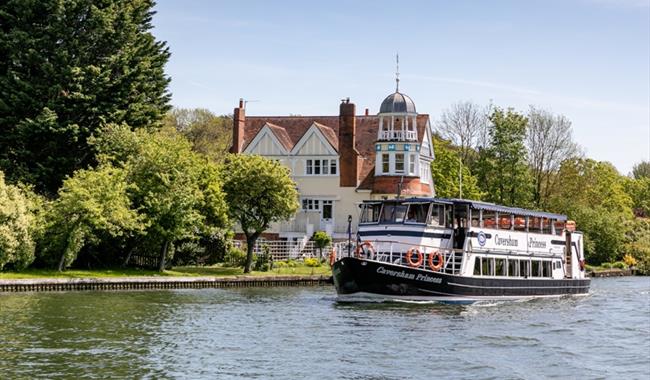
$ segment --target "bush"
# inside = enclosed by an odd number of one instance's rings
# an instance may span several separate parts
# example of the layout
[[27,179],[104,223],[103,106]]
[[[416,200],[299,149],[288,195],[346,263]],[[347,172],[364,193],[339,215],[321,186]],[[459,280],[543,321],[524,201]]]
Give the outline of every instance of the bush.
[[233,267],[243,267],[246,263],[246,252],[236,247],[232,247],[226,254],[224,258],[224,266]]
[[256,259],[254,266],[252,270],[265,272],[269,270],[271,266],[271,257],[270,250],[268,245],[264,244],[262,247],[262,254],[258,256],[257,261]]
[[618,261],[614,263],[613,263],[612,267],[614,268],[621,269],[627,269],[628,266],[623,262],[622,261]]
[[321,266],[321,263],[319,259],[317,258],[307,258],[304,260],[304,264],[309,267],[317,267]]
[[286,264],[288,263],[284,261],[274,262],[274,267],[279,268],[285,268],[289,265]]
[[288,267],[292,268],[297,266],[297,264],[294,259],[289,259],[286,261],[287,267]]
[[607,269],[611,269],[612,267],[612,263],[603,263],[602,262],[601,267]]

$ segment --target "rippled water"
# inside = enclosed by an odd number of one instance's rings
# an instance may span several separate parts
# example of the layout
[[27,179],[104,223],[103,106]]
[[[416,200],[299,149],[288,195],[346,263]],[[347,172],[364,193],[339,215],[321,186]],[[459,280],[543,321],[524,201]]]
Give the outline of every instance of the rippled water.
[[581,378],[650,379],[650,277],[627,278],[593,279],[591,296],[586,297],[462,306],[430,304],[338,304],[332,287],[220,290],[222,289],[136,292],[93,292],[0,294],[0,378],[157,378],[218,379],[239,378],[276,379],[413,379],[450,378],[494,379]]

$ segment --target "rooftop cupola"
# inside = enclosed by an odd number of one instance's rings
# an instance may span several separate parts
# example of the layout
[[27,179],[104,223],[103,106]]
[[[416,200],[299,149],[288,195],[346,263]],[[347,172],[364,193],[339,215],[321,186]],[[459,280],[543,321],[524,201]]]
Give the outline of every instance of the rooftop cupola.
[[416,125],[417,114],[415,105],[412,99],[407,95],[399,91],[399,62],[397,57],[396,88],[395,92],[386,97],[381,104],[379,114],[379,127],[377,141],[418,141]]

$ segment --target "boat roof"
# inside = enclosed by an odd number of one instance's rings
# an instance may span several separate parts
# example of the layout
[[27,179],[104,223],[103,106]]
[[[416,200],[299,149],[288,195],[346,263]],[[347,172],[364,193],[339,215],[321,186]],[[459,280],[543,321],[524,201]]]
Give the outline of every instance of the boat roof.
[[[562,221],[567,221],[567,216],[566,215],[540,211],[536,211],[522,208],[503,206],[487,202],[464,199],[432,198],[414,197],[413,198],[399,199],[402,203],[415,203],[430,202],[442,204],[452,204],[467,205],[474,209],[491,211],[514,214],[518,215],[536,217],[540,217],[556,219]],[[396,199],[387,199],[389,200],[375,201],[366,201],[366,203],[378,203],[392,201],[399,201]]]

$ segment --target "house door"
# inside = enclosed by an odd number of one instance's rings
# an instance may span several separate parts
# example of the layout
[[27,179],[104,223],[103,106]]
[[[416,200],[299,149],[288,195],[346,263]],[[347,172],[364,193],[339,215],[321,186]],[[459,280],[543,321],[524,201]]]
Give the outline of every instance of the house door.
[[320,223],[321,225],[321,229],[331,235],[333,232],[333,201],[329,200],[323,200],[322,202],[321,215],[321,219]]

